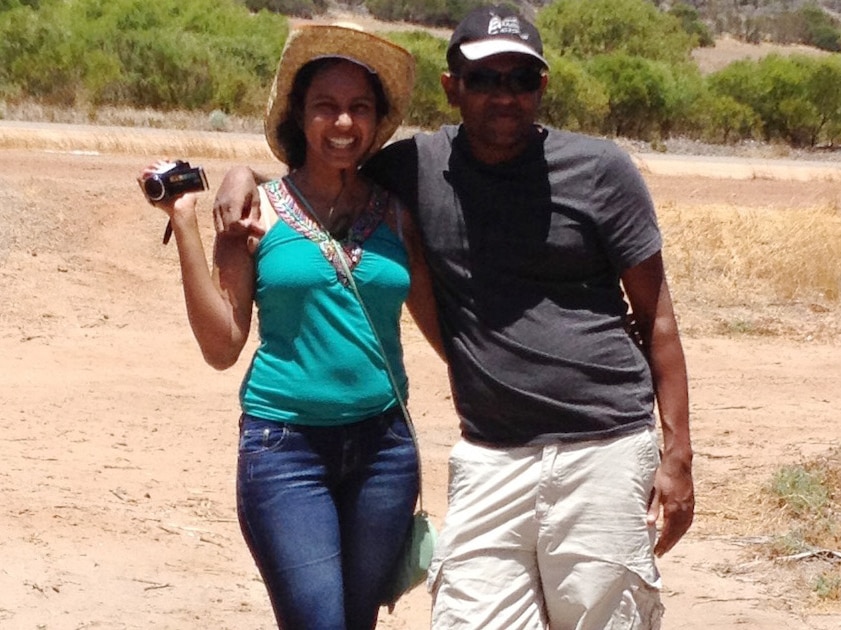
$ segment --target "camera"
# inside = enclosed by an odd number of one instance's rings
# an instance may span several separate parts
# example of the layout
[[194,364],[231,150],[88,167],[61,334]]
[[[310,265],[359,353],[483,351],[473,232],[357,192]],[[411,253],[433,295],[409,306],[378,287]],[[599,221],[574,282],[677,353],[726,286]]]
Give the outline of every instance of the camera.
[[148,177],[142,181],[141,186],[145,195],[150,202],[157,202],[162,200],[176,197],[185,193],[202,191],[207,189],[207,181],[204,171],[201,167],[192,168],[188,162],[180,160],[164,164],[157,169]]

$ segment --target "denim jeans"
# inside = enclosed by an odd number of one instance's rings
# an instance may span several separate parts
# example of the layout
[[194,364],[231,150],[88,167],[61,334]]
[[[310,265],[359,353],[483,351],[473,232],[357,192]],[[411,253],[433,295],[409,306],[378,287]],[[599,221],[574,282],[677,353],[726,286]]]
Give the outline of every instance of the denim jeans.
[[279,628],[299,630],[369,630],[375,626],[383,591],[402,546],[413,513],[418,490],[418,465],[416,448],[399,408],[348,426],[312,427],[263,420],[244,415],[241,422],[237,483],[237,505],[241,530],[266,585]]

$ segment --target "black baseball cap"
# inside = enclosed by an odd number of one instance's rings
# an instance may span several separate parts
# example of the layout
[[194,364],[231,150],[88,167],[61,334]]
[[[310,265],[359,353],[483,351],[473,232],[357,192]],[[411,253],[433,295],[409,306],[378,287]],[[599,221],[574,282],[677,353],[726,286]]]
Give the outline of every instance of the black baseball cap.
[[504,53],[519,53],[533,57],[545,67],[549,65],[543,55],[543,48],[541,38],[537,29],[514,10],[504,6],[482,6],[471,11],[458,25],[454,31],[447,48],[447,57],[448,65],[451,70],[458,65],[459,53],[468,60],[473,61]]

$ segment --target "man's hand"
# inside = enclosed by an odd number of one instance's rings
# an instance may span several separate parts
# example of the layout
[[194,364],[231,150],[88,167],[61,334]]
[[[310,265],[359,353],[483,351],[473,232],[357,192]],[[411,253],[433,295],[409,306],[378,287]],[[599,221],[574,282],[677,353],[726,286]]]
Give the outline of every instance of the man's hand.
[[260,205],[260,199],[254,173],[247,167],[242,166],[230,169],[224,177],[217,192],[213,207],[214,225],[218,236],[222,238],[243,236],[247,238],[249,251],[253,251],[259,241],[266,232],[261,222]]
[[656,523],[662,508],[663,524],[654,549],[655,555],[659,557],[671,550],[688,530],[694,518],[694,487],[691,469],[691,454],[688,459],[664,455],[656,475],[653,494],[647,517],[649,525]]

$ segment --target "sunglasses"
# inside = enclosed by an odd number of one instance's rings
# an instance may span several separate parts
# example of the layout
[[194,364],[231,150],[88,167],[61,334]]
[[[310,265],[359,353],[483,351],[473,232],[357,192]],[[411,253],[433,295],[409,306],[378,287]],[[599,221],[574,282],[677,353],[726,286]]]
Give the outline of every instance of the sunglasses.
[[505,73],[487,68],[480,68],[469,71],[461,75],[465,88],[470,92],[486,94],[503,89],[515,95],[525,94],[537,91],[541,85],[543,71],[536,67],[520,67]]

